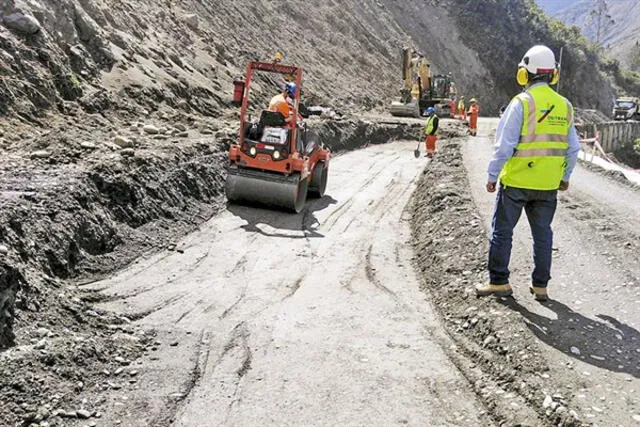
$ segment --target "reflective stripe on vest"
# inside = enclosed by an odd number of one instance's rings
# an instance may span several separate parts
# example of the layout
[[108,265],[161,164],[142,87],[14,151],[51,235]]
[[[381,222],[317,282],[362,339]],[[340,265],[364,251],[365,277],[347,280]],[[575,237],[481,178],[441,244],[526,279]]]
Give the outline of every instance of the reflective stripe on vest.
[[540,190],[552,190],[557,189],[564,173],[566,165],[566,155],[568,148],[568,137],[573,118],[572,108],[569,102],[546,85],[537,85],[516,96],[523,106],[523,121],[520,138],[512,158],[507,161],[500,175],[500,180],[504,185],[522,188]]
[[567,150],[565,149],[528,149],[524,150],[518,150],[514,153],[513,157],[529,157],[550,156],[560,156],[565,157]]

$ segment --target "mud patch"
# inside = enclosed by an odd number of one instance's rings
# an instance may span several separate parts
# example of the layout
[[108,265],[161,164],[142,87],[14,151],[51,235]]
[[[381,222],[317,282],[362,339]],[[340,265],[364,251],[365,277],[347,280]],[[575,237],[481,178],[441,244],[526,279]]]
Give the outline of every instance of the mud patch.
[[[454,141],[442,143],[438,156],[427,167],[420,181],[412,203],[412,241],[416,255],[414,261],[422,279],[422,284],[443,320],[446,330],[456,344],[450,356],[473,385],[476,392],[488,407],[497,424],[503,425],[552,426],[577,426],[582,424],[571,409],[571,401],[558,393],[567,385],[560,380],[549,375],[549,365],[533,330],[538,326],[526,322],[518,312],[520,306],[511,299],[476,299],[473,286],[486,280],[486,263],[488,247],[487,233],[473,201],[458,142]],[[545,400],[545,393],[557,396],[552,404]]]

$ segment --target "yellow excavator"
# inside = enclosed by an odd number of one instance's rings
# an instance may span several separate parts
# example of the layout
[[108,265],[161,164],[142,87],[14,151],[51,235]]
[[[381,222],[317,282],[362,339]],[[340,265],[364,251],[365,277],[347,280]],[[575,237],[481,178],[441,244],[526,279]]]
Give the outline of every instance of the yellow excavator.
[[454,84],[450,77],[440,74],[432,76],[430,63],[426,57],[418,53],[412,48],[403,49],[402,71],[403,85],[400,91],[400,96],[392,101],[390,112],[393,116],[412,117],[418,117],[429,107],[435,107],[438,115],[448,117],[450,113],[449,100]]

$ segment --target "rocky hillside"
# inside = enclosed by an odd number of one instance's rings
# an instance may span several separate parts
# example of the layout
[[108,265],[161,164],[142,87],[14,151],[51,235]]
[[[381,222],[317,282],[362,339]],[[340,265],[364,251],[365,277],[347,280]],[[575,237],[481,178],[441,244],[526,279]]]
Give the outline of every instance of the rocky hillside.
[[[422,33],[425,28],[426,17],[444,13],[437,7],[415,2],[414,22],[397,22],[406,13],[405,6],[393,2],[321,1],[291,2],[285,7],[274,2],[202,1],[153,1],[145,2],[102,0],[43,0],[27,2],[4,0],[0,3],[4,26],[0,31],[0,62],[2,113],[14,112],[33,121],[45,111],[71,112],[79,107],[88,112],[109,110],[134,111],[141,107],[153,110],[165,104],[172,108],[186,109],[208,115],[217,115],[228,104],[232,78],[243,73],[245,62],[250,59],[269,59],[277,51],[285,52],[287,61],[303,65],[307,71],[306,92],[324,103],[356,108],[369,108],[385,104],[398,87],[400,47],[412,43],[412,35]],[[472,52],[463,50],[464,55],[434,54],[436,69],[469,62]],[[461,81],[488,75],[474,58]],[[429,27],[416,42],[434,38],[442,42],[443,37]],[[277,87],[268,86],[262,89],[271,94]],[[434,53],[437,46],[428,45]]]
[[[518,90],[512,79],[514,65],[528,46],[541,39],[545,30],[513,31],[528,26],[525,1],[497,1],[486,7],[478,2],[462,0],[399,1],[389,0],[368,1],[344,0],[286,2],[286,6],[266,1],[198,1],[194,0],[137,2],[132,0],[1,0],[0,5],[3,25],[0,29],[0,114],[16,117],[23,121],[39,122],[46,113],[78,114],[100,112],[108,115],[133,115],[165,108],[192,112],[215,117],[221,115],[229,104],[233,77],[242,74],[247,59],[268,59],[277,51],[285,52],[287,61],[303,65],[307,72],[306,95],[314,101],[340,108],[353,110],[385,107],[399,87],[399,50],[406,45],[414,45],[430,57],[436,71],[452,72],[464,94],[481,97],[485,112],[494,111]],[[577,90],[573,97],[586,107],[599,107],[609,88],[597,73],[591,72],[591,61],[578,51],[574,64],[568,64],[564,78],[568,81],[585,81],[589,88],[598,87],[598,92]],[[277,82],[267,81],[258,90],[266,95],[275,92]],[[476,32],[479,23],[493,31]],[[550,43],[557,51],[562,44]]]
[[591,46],[590,47],[577,29],[564,26],[560,22],[550,19],[536,5],[533,0],[497,0],[490,2],[479,2],[472,0],[455,0],[457,7],[451,10],[459,28],[491,28],[491,32],[471,30],[463,34],[463,39],[467,45],[480,52],[486,66],[496,82],[496,94],[506,93],[511,94],[516,92],[518,88],[514,78],[516,65],[526,50],[534,43],[540,43],[550,46],[558,58],[561,47],[563,51],[561,81],[561,92],[572,100],[575,105],[609,112],[615,96],[610,82],[613,78],[613,74]]
[[[625,65],[630,65],[631,56],[634,52],[635,45],[640,39],[640,3],[636,0],[615,0],[607,2],[608,12],[615,23],[602,26],[601,44],[606,47],[607,53],[619,60]],[[591,12],[594,8],[594,0],[537,0],[540,5],[551,15],[569,25],[574,25],[579,27],[588,39],[596,40],[596,26],[591,17]]]

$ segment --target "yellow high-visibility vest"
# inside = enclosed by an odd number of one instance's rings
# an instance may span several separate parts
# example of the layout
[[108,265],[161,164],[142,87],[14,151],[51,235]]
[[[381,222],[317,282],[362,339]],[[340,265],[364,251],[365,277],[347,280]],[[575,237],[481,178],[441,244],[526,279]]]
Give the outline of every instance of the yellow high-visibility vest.
[[434,119],[436,116],[435,114],[431,116],[429,116],[425,126],[425,135],[430,135],[433,130],[434,124]]
[[516,97],[522,104],[524,113],[520,139],[513,157],[506,162],[500,174],[499,178],[503,185],[526,189],[543,190],[553,190],[558,189],[566,168],[566,155],[568,148],[568,137],[570,129],[573,124],[573,111],[570,102],[545,84],[530,88]]

